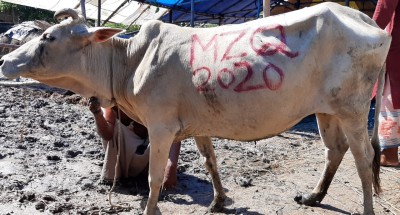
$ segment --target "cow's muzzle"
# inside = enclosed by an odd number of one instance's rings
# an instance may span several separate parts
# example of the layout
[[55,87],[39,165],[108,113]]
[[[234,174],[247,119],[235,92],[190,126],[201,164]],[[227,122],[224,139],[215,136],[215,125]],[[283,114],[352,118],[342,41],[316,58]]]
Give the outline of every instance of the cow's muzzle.
[[4,76],[8,78],[12,79],[16,78],[20,76],[19,72],[19,68],[21,68],[21,66],[16,66],[13,64],[9,63],[9,61],[3,56],[0,60],[0,73]]

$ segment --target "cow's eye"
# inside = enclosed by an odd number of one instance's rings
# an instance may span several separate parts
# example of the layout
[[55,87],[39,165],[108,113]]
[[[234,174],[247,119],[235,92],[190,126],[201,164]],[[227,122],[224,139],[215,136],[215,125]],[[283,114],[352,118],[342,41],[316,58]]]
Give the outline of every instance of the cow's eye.
[[44,34],[43,37],[44,39],[51,42],[55,40],[56,38],[55,37],[50,35],[51,34]]

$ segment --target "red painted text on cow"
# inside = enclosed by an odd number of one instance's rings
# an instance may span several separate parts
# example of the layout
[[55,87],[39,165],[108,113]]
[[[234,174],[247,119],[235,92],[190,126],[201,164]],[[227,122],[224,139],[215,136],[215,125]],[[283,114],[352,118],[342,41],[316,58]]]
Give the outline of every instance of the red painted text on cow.
[[279,25],[272,26],[260,27],[254,30],[246,29],[215,34],[209,36],[205,39],[196,34],[192,35],[190,54],[190,63],[195,85],[199,91],[208,91],[213,90],[217,87],[227,90],[232,90],[236,92],[244,92],[265,89],[276,91],[282,86],[284,79],[284,72],[277,64],[267,61],[277,53],[290,59],[298,57],[299,53],[291,50],[286,43],[286,35],[284,27]]

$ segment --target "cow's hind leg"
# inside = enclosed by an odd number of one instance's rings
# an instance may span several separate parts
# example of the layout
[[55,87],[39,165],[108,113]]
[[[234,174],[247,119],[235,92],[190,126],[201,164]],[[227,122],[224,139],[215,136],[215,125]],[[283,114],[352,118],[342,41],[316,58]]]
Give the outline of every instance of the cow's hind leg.
[[318,124],[319,129],[322,140],[326,147],[325,154],[325,160],[326,158],[325,166],[320,179],[317,185],[314,189],[311,194],[306,194],[295,197],[295,201],[301,204],[310,205],[310,206],[314,205],[318,202],[321,202],[325,196],[333,178],[342,160],[345,153],[349,147],[344,133],[341,125],[338,119],[332,115],[322,114],[316,114],[317,118]]
[[201,155],[204,157],[205,161],[205,166],[212,178],[213,187],[214,193],[214,198],[209,208],[209,211],[214,212],[219,212],[223,211],[224,207],[224,202],[226,197],[223,189],[217,168],[216,158],[215,155],[211,139],[210,137],[195,137],[195,141],[199,150]]
[[343,119],[344,131],[347,137],[350,149],[354,157],[359,177],[360,177],[362,185],[364,201],[364,215],[370,215],[374,214],[373,207],[373,199],[372,186],[373,182],[379,184],[379,182],[373,180],[379,180],[379,172],[379,168],[377,169],[375,168],[373,173],[373,166],[378,165],[374,163],[375,156],[379,156],[379,148],[374,148],[369,140],[369,137],[367,127],[367,118],[365,113],[364,116],[359,116],[347,117]]

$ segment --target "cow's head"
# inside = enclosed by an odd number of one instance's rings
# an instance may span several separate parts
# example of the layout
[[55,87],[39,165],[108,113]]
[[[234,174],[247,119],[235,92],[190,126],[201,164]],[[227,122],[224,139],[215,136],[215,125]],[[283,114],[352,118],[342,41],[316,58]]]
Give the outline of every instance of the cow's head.
[[[87,67],[86,65],[90,47],[105,45],[101,43],[106,41],[116,34],[122,31],[121,29],[103,28],[104,27],[92,28],[88,27],[77,11],[70,9],[63,9],[55,13],[55,18],[61,22],[49,28],[40,36],[26,43],[14,51],[2,57],[1,62],[1,71],[5,77],[14,78],[20,76],[31,78],[53,86],[69,89],[85,96],[102,96],[97,94],[105,94],[97,92],[98,86],[84,86],[90,79],[89,74],[85,74]],[[96,54],[101,55],[101,53]]]

